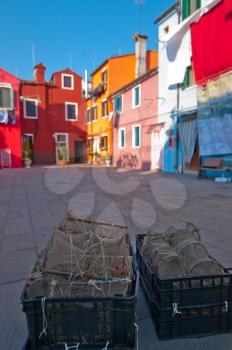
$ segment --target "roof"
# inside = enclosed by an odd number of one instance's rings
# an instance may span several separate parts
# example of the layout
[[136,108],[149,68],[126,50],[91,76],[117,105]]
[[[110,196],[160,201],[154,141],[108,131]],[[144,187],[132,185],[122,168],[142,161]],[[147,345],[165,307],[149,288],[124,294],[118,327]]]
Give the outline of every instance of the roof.
[[48,86],[55,86],[53,82],[51,81],[44,81],[44,83],[39,82],[39,84],[37,81],[33,80],[25,80],[21,79],[20,82],[21,84],[30,85],[39,85],[43,84],[42,85],[44,84]]
[[65,72],[77,75],[78,76],[81,78],[81,76],[79,74],[72,70],[68,67],[67,68],[59,71],[54,72],[51,77],[50,80],[52,80],[53,76],[57,74],[59,74]]
[[163,20],[165,18],[172,12],[178,9],[179,3],[178,1],[176,2],[163,12],[159,17],[155,19],[154,23],[157,24]]
[[157,68],[153,68],[141,76],[135,79],[131,82],[125,85],[115,92],[110,95],[109,97],[112,98],[119,94],[124,93],[129,90],[134,86],[139,84],[146,80],[152,76],[158,73],[158,69]]
[[112,56],[107,59],[94,70],[91,74],[92,77],[98,70],[112,59],[117,59],[128,56],[132,56],[136,54],[132,53],[131,54],[127,54],[118,56]]

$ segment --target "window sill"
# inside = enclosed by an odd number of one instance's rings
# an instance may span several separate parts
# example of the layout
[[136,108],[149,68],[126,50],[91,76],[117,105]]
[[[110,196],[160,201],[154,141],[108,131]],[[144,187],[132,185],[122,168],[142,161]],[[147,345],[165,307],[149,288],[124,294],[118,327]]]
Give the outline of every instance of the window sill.
[[140,107],[142,105],[140,104],[135,106],[133,105],[132,104],[132,109],[135,109]]
[[106,119],[110,116],[107,115],[106,116],[102,116],[102,119]]
[[38,119],[38,116],[33,117],[31,116],[25,116],[24,114],[24,119]]
[[65,119],[65,121],[72,122],[76,122],[80,120],[76,119]]

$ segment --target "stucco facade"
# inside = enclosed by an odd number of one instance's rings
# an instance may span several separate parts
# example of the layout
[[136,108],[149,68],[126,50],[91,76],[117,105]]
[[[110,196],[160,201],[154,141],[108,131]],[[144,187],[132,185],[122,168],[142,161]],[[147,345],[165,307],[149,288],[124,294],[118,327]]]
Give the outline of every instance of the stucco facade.
[[[22,155],[21,132],[21,122],[20,118],[19,97],[19,79],[7,72],[0,68],[0,88],[4,88],[6,92],[1,91],[0,98],[0,109],[3,114],[7,113],[7,119],[5,123],[1,122],[0,125],[0,167],[4,166],[5,162],[3,159],[5,152],[9,152],[3,150],[9,150],[10,160],[11,165],[6,165],[14,168],[22,167]],[[8,115],[9,111],[13,116],[14,120],[9,120]],[[8,99],[6,95],[9,93],[10,98]],[[6,162],[8,157],[6,156]],[[4,93],[5,99],[3,96]]]
[[[116,113],[118,113],[118,122],[114,123],[113,134],[113,164],[118,167],[134,167],[138,169],[147,170],[154,168],[161,168],[162,154],[156,153],[156,157],[153,158],[152,147],[154,142],[155,134],[159,131],[160,127],[157,123],[157,101],[158,79],[158,74],[156,68],[150,71],[126,86],[112,96],[115,106],[116,104],[116,99],[121,97],[121,106],[120,111],[114,111],[114,120],[116,117]],[[123,163],[125,158],[132,155],[135,161],[128,165]],[[139,96],[135,104],[135,91],[139,91]]]

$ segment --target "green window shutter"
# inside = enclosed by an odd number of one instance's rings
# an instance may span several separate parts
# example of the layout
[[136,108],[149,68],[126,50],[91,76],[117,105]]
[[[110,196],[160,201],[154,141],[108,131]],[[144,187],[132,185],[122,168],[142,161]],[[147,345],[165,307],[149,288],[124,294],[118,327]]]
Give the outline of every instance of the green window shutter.
[[125,146],[125,130],[121,130],[121,147],[124,148]]
[[201,0],[196,0],[196,5],[197,9],[201,8]]
[[136,87],[135,90],[135,106],[139,105],[140,101],[140,91],[139,87]]
[[118,98],[118,103],[119,111],[122,111],[122,98],[121,94]]
[[184,88],[182,89],[185,89],[189,87],[190,85],[190,73],[191,67],[189,67],[191,66],[187,67],[185,74],[185,76],[182,87]]
[[182,20],[184,20],[189,16],[190,0],[182,0]]
[[140,128],[139,127],[135,127],[135,146],[138,147],[140,146]]
[[116,97],[115,100],[115,104],[114,109],[115,107],[115,112],[119,111],[119,97]]

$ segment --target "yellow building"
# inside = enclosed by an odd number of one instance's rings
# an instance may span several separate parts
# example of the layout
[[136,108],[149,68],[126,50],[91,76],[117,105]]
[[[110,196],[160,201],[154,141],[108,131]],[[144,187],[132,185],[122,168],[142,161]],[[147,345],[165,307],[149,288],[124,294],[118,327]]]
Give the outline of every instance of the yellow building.
[[[112,159],[112,129],[113,106],[109,98],[110,95],[128,83],[135,79],[138,60],[142,58],[138,56],[138,50],[136,50],[136,54],[131,54],[112,57],[103,62],[92,74],[92,97],[87,99],[87,106],[86,115],[88,138],[88,158],[89,162],[104,163],[106,159]],[[149,50],[150,51],[145,51],[145,59],[146,69],[149,70],[158,66],[158,57],[157,52]],[[147,37],[139,35],[137,37],[137,43],[140,40],[146,41]]]

